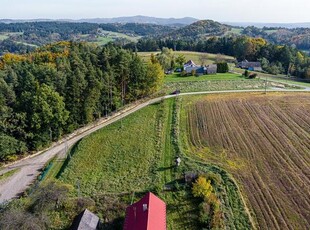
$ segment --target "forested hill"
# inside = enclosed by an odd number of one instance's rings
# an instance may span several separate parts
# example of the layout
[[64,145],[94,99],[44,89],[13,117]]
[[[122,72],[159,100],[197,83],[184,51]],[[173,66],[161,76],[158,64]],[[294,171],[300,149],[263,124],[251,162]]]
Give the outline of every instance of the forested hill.
[[162,83],[164,75],[161,66],[157,63],[145,63],[135,54],[111,44],[101,47],[85,43],[62,42],[45,46],[34,52],[22,55],[10,54],[5,54],[0,61],[0,161],[16,159],[18,153],[40,149],[59,138],[65,133],[71,132],[75,129],[115,110],[125,104],[155,92]]
[[25,23],[0,23],[0,56],[6,52],[15,52],[24,53],[33,50],[35,47],[44,45],[49,43],[63,41],[82,41],[93,42],[102,45],[112,41],[121,44],[125,44],[129,42],[136,41],[142,36],[157,35],[175,30],[176,27],[151,24],[146,24],[130,23],[124,24],[116,23],[108,24],[86,23],[54,22],[27,22]]
[[227,25],[222,24],[218,22],[210,20],[202,20],[196,22],[192,24],[171,32],[167,34],[157,36],[160,38],[180,39],[183,40],[190,40],[205,39],[212,36],[221,36],[225,35],[226,32],[230,31],[232,27]]
[[26,53],[37,47],[53,42],[66,41],[85,41],[103,45],[109,42],[113,42],[123,46],[131,42],[137,43],[139,39],[152,38],[156,40],[169,40],[202,42],[214,37],[218,38],[223,37],[227,38],[234,37],[247,36],[256,38],[261,37],[271,43],[279,45],[287,45],[295,47],[304,51],[309,52],[310,48],[310,28],[297,28],[293,29],[281,28],[234,27],[210,20],[203,20],[184,27],[176,26],[166,26],[147,23],[110,23],[106,24],[90,23],[55,22],[56,21],[46,22],[7,23],[0,23],[0,56],[6,52]]

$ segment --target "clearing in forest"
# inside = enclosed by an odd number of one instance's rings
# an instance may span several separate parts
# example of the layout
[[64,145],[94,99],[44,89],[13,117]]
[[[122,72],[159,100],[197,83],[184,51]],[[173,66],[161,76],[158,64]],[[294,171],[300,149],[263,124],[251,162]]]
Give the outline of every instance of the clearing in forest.
[[187,98],[182,120],[183,126],[187,133],[189,154],[220,166],[234,175],[238,182],[260,229],[310,229],[310,113],[310,94],[304,93],[278,93],[263,95],[257,94],[212,95]]

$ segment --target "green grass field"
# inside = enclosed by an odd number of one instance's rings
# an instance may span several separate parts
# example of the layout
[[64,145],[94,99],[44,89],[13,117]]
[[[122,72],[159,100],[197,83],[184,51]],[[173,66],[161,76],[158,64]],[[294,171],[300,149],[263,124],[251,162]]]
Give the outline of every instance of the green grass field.
[[[171,138],[172,120],[172,113],[174,102],[172,99],[148,107],[126,118],[121,122],[117,122],[107,127],[100,130],[84,139],[74,146],[71,151],[72,158],[60,174],[59,179],[64,182],[75,186],[79,180],[81,193],[84,196],[90,196],[94,198],[105,194],[114,195],[123,194],[124,197],[128,197],[132,192],[136,193],[134,200],[138,200],[147,191],[157,191],[159,196],[165,200],[170,207],[176,206],[179,202],[183,203],[177,208],[168,208],[168,229],[179,229],[185,226],[194,226],[197,219],[197,199],[192,197],[190,190],[184,190],[173,193],[169,193],[161,192],[165,185],[173,186],[175,180],[178,180],[182,174],[173,167],[176,154]],[[50,178],[56,173],[52,168],[48,178]],[[185,216],[189,217],[180,221]],[[55,167],[59,168],[56,163]]]
[[[183,51],[174,51],[174,53],[176,56],[180,55],[184,55],[187,61],[188,60],[192,60],[198,65],[202,64],[206,65],[208,64],[212,64],[218,59],[229,61],[234,60],[234,58],[230,56],[225,55],[221,55],[206,53],[199,52]],[[139,56],[145,61],[146,61],[150,60],[151,54],[157,55],[156,54],[160,52],[156,51],[153,51],[155,52],[138,52]]]
[[12,170],[11,170],[1,175],[0,176],[0,181],[2,180],[6,180],[4,179],[8,178],[13,175],[21,169],[14,169]]
[[2,41],[10,37],[6,34],[0,34],[0,41]]
[[[272,81],[287,84],[291,84],[303,87],[303,86],[308,87],[310,87],[310,81],[308,82],[304,82],[296,81],[292,79],[286,78],[286,75],[282,74],[279,74],[275,76],[271,74],[264,73],[252,71],[258,74],[258,78],[263,79],[263,80],[267,78],[268,81]],[[244,69],[236,68],[235,67],[233,71],[240,74],[244,72]]]
[[24,33],[21,32],[4,32],[0,33],[0,41],[7,39],[12,35],[20,35]]
[[187,76],[183,77],[179,75],[181,74],[175,73],[174,74],[168,75],[167,74],[163,82],[180,82],[197,81],[216,80],[236,80],[245,79],[241,76],[243,75],[232,73],[219,73],[212,75],[206,75],[195,77],[197,76]]
[[232,28],[230,31],[226,32],[225,36],[226,35],[232,34],[241,35],[241,33],[243,29],[241,28]]
[[125,39],[131,42],[136,42],[142,37],[136,36],[131,36],[121,33],[114,32],[108,31],[101,31],[101,36],[100,34],[97,38],[97,42],[96,40],[95,43],[100,45],[104,45],[110,42],[114,41],[118,39]]

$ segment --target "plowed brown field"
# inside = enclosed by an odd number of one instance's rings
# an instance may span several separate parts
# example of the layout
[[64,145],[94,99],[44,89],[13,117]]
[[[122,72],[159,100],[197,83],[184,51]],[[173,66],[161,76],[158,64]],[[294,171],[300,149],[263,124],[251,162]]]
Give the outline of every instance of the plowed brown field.
[[187,119],[187,130],[191,151],[197,156],[224,168],[232,174],[239,184],[248,206],[257,222],[257,229],[310,229],[310,94],[305,93],[295,94],[287,94],[283,93],[266,95],[252,94],[215,95],[196,98],[190,98],[191,102],[185,106]]

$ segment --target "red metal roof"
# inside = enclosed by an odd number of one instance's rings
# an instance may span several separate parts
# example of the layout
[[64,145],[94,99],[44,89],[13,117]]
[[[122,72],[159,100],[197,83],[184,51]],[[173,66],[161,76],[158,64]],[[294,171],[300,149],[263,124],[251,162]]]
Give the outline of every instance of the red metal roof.
[[166,204],[160,199],[153,194],[154,193],[149,192],[139,201],[126,208],[126,216],[123,230],[166,230]]

